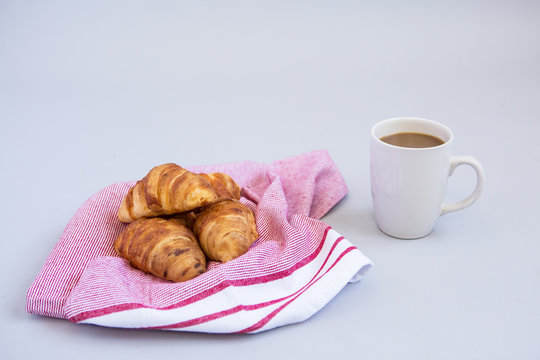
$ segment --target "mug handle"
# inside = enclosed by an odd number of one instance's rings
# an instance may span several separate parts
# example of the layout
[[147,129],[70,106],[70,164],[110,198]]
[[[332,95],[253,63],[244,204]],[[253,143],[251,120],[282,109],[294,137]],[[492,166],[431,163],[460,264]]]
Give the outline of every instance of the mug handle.
[[479,196],[482,191],[485,177],[484,173],[483,168],[480,162],[473,157],[469,156],[456,156],[451,159],[449,175],[450,177],[452,175],[457,167],[461,165],[468,165],[472,167],[476,172],[477,180],[476,186],[472,194],[463,200],[458,202],[450,203],[446,203],[442,205],[441,215],[460,210],[470,206],[477,200]]

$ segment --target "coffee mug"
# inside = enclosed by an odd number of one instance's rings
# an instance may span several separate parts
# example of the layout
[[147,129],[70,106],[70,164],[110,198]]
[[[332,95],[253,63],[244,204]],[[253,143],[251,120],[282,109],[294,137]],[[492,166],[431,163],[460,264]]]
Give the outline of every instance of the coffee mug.
[[[453,132],[443,124],[431,120],[411,117],[402,117],[389,119],[376,123],[371,130],[370,165],[371,187],[375,220],[380,230],[391,236],[404,239],[421,238],[431,233],[439,217],[445,214],[466,208],[476,201],[482,190],[484,179],[484,171],[479,161],[469,156],[452,156]],[[444,202],[448,178],[459,165],[469,165],[475,170],[477,179],[476,187],[470,196],[459,202],[451,203]]]

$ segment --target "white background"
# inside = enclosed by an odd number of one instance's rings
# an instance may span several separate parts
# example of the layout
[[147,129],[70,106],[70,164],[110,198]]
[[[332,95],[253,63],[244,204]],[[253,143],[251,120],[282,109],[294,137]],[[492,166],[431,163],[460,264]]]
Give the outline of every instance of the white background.
[[[0,358],[11,359],[35,357],[61,359],[106,357],[129,358],[196,358],[200,357],[278,359],[292,358],[441,359],[540,359],[540,189],[540,1],[6,1],[0,0],[0,134],[2,235],[0,242]],[[90,196],[113,182],[140,179],[153,166],[170,160],[184,166],[249,160],[267,162],[322,148],[327,149],[342,172],[349,187],[349,195],[322,219],[361,249],[376,265],[361,283],[347,285],[328,305],[307,321],[255,335],[216,335],[112,329],[26,314],[24,310],[26,292],[76,209]],[[396,116],[420,116],[443,122],[455,132],[455,155],[473,155],[484,163],[487,180],[484,192],[472,208],[442,217],[432,235],[412,242],[394,239],[381,234],[372,219],[369,178],[369,131],[374,122]],[[460,200],[472,190],[475,176],[470,168],[459,168],[449,181],[448,200]]]

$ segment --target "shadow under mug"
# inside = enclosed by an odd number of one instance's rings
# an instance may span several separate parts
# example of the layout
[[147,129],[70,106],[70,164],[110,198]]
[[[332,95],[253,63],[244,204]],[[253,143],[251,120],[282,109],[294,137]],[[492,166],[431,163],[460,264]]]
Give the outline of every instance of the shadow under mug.
[[[478,160],[469,156],[452,156],[453,133],[449,128],[440,123],[427,119],[407,117],[389,119],[376,123],[371,129],[370,165],[371,187],[375,220],[380,230],[391,236],[404,239],[412,239],[424,237],[432,232],[438,218],[442,215],[469,207],[478,198],[482,190],[484,181],[484,171]],[[469,165],[475,170],[477,178],[476,186],[472,194],[463,200],[455,203],[444,203],[448,178],[459,165]],[[381,137],[403,132],[421,133],[431,135],[443,140],[443,144],[431,147],[416,148],[396,146],[382,141]]]

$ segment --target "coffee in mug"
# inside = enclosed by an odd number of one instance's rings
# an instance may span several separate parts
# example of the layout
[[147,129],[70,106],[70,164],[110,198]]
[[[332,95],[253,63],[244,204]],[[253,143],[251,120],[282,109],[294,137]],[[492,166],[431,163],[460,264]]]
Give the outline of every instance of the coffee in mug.
[[432,147],[441,145],[445,142],[438,137],[427,134],[412,132],[401,132],[381,137],[380,140],[392,145],[403,147],[417,148],[421,148]]
[[[452,156],[453,132],[442,124],[431,120],[407,117],[385,120],[373,125],[371,133],[370,164],[371,186],[375,220],[379,228],[385,233],[394,237],[406,239],[420,238],[429,234],[433,229],[439,216],[469,207],[479,196],[483,188],[484,174],[481,164],[471,156]],[[476,171],[477,183],[474,192],[464,200],[454,203],[444,203],[448,177],[453,173],[456,167],[462,165],[469,165]]]

